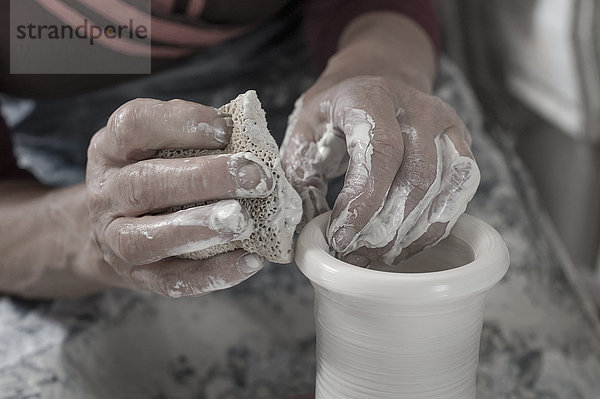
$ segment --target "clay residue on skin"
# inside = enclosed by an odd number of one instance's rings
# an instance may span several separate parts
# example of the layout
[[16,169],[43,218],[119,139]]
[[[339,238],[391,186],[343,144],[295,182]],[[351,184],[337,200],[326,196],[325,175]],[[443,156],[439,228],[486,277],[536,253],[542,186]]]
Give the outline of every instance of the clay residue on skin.
[[[383,248],[393,242],[390,248],[382,257],[383,262],[391,265],[406,247],[422,236],[433,223],[447,223],[445,233],[440,240],[447,236],[451,228],[461,214],[465,211],[467,204],[473,196],[479,183],[480,175],[475,161],[471,158],[459,154],[449,137],[444,134],[434,139],[437,159],[435,180],[429,186],[423,198],[419,201],[408,215],[405,214],[411,188],[403,185],[392,187],[382,208],[376,212],[374,216],[364,228],[353,238],[347,246],[340,251],[340,255],[345,255],[362,247],[371,248]],[[406,135],[418,133],[412,129],[403,129]],[[332,228],[339,228],[340,223],[336,220],[332,222]],[[415,175],[413,180],[421,178]]]
[[[309,205],[304,211],[304,220],[310,220],[318,213],[326,212],[329,208],[324,196],[327,192],[327,179],[342,175],[346,169],[346,143],[342,134],[335,129],[332,123],[332,104],[328,101],[321,103],[321,112],[327,116],[327,122],[323,126],[322,136],[315,143],[303,140],[293,133],[296,126],[298,118],[302,110],[303,102],[303,96],[296,101],[294,110],[290,116],[282,150],[281,157],[287,157],[294,160],[294,164],[286,166],[286,175],[298,190],[304,204]],[[290,148],[294,149],[294,154],[288,154],[283,151]],[[289,140],[293,140],[291,147]]]
[[[172,287],[167,288],[166,293],[169,297],[174,298],[179,298],[186,294],[190,291],[188,288],[188,284],[184,281],[180,280],[171,286]],[[193,288],[195,287],[190,287]]]
[[177,226],[203,226],[212,232],[209,237],[199,240],[191,240],[184,244],[170,249],[166,252],[168,256],[175,256],[191,252],[203,250],[212,246],[226,243],[233,239],[241,240],[250,237],[254,230],[254,221],[247,216],[239,202],[234,200],[225,200],[209,205],[204,206],[213,208],[207,212],[208,217],[197,220],[184,216],[188,213],[184,211],[179,211],[174,213],[174,217],[170,223]]
[[423,208],[413,228],[402,237],[398,234],[393,247],[381,257],[386,264],[393,264],[402,251],[424,234],[433,223],[446,223],[445,232],[432,246],[449,235],[451,229],[461,215],[466,209],[468,203],[476,192],[480,179],[479,169],[473,159],[459,154],[450,138],[444,134],[436,138],[436,146],[438,153],[438,172],[439,188],[435,191],[435,196],[424,205],[420,203],[417,207]]
[[454,146],[450,138],[444,135],[443,138],[445,142],[444,151],[445,151],[444,162],[445,160],[444,170],[448,172],[443,176],[442,187],[442,193],[434,199],[431,209],[429,219],[431,223],[439,222],[443,223],[452,221],[459,217],[465,211],[467,204],[476,192],[480,179],[480,173],[475,161],[471,158],[460,155]]
[[[398,179],[402,181],[391,186],[377,210],[365,209],[365,199],[372,195],[375,185],[372,168],[374,120],[365,110],[353,108],[338,109],[335,116],[331,101],[325,101],[320,104],[320,113],[323,117],[322,134],[316,141],[302,141],[299,134],[292,134],[297,127],[303,104],[302,96],[296,103],[294,111],[290,117],[283,148],[294,153],[287,154],[294,162],[286,168],[286,173],[299,192],[305,205],[304,218],[308,220],[329,209],[325,199],[327,179],[343,174],[347,167],[344,187],[335,203],[344,205],[331,220],[327,233],[327,240],[341,258],[360,248],[378,249],[387,248],[382,260],[392,265],[404,249],[424,235],[432,224],[439,223],[445,225],[439,229],[445,237],[474,194],[479,182],[479,172],[473,159],[459,154],[448,136],[444,134],[435,137],[432,144],[412,126],[400,126],[404,140],[413,150],[405,152]],[[357,220],[364,212],[372,212],[373,216],[360,232],[355,230]],[[416,204],[412,204],[417,189],[423,192],[422,197]],[[430,163],[436,168],[427,176]],[[397,112],[397,119],[404,113],[400,108]],[[349,155],[350,166],[345,162]]]
[[[239,197],[261,197],[270,194],[274,188],[272,172],[257,156],[250,152],[234,153],[229,158],[227,167],[229,172],[234,178],[236,185],[235,194]],[[248,170],[248,166],[255,170]],[[254,169],[255,167],[261,168],[258,170]]]
[[243,211],[243,209],[239,202],[234,200],[226,200],[215,203],[209,218],[208,227],[218,233],[232,233],[238,236],[238,239],[244,239],[249,237],[254,228],[253,222]]
[[143,231],[142,233],[144,236],[145,237],[149,240],[153,240],[155,238],[147,231]]
[[[371,162],[373,151],[372,139],[375,126],[374,120],[366,111],[358,109],[352,109],[345,112],[343,129],[346,134],[346,144],[347,150],[350,155],[350,165],[341,196],[348,198],[347,205],[331,223],[328,230],[328,240],[333,247],[339,250],[340,245],[335,240],[334,234],[342,228],[352,226],[358,215],[358,209],[362,201],[361,196],[370,195],[374,185]],[[346,251],[348,247],[341,250]]]
[[[280,204],[286,204],[286,206],[280,206],[275,208],[269,221],[269,223],[275,231],[284,231],[288,230],[290,225],[297,226],[303,215],[302,201],[294,189],[289,185],[277,184],[275,188],[277,198]],[[281,168],[280,159],[276,159],[274,163],[275,168]]]
[[232,126],[233,124],[231,117],[225,114],[221,113],[217,111],[218,117],[213,120],[212,124],[203,121],[199,121],[196,119],[191,119],[187,120],[184,126],[184,129],[186,133],[194,135],[201,135],[212,138],[218,142],[224,144],[228,144],[229,140],[229,135],[226,130],[227,128]]
[[199,134],[207,135],[214,136],[212,131],[212,127],[208,123],[204,122],[200,122],[196,120],[188,120],[185,124],[184,128],[187,133],[192,134]]
[[[429,207],[432,200],[440,190],[443,172],[443,149],[441,144],[442,140],[439,135],[434,139],[436,154],[436,168],[435,179],[428,188],[422,199],[418,202],[410,213],[406,216],[406,205],[410,192],[411,187],[404,187],[404,189],[398,190],[398,195],[390,196],[389,200],[392,204],[396,203],[402,208],[401,219],[397,218],[390,224],[382,223],[387,229],[383,230],[383,234],[387,235],[387,240],[386,245],[394,239],[392,247],[382,256],[382,260],[391,265],[402,250],[426,232],[430,224],[427,216]],[[412,176],[412,181],[418,181],[422,176]],[[388,214],[383,214],[380,218],[384,220]],[[416,134],[413,129],[413,134]]]
[[176,281],[174,284],[167,288],[166,293],[170,298],[179,298],[183,296],[199,296],[211,292],[224,289],[231,287],[233,283],[226,280],[221,277],[215,276],[204,276],[201,287],[192,282],[180,280]]

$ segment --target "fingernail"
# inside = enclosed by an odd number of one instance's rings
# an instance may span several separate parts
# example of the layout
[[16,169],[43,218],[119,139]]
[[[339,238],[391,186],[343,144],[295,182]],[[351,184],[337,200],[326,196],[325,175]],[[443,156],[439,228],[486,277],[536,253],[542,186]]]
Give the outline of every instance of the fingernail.
[[273,177],[269,170],[255,162],[261,162],[258,158],[251,160],[247,157],[242,165],[238,167],[235,173],[235,180],[238,187],[247,190],[251,190],[259,194],[265,194],[271,191],[273,187]]
[[347,263],[360,267],[365,267],[369,265],[371,260],[367,257],[362,255],[356,254],[352,254],[352,253],[341,257],[341,260]]
[[254,230],[254,225],[253,221],[238,201],[234,200],[223,200],[212,205],[214,209],[211,215],[210,226],[220,233],[233,233],[238,240],[248,238]]
[[222,143],[227,144],[229,143],[230,138],[233,131],[233,121],[231,116],[220,116],[216,117],[213,121],[213,126],[214,136],[216,140]]
[[241,257],[237,260],[236,267],[238,271],[242,274],[247,275],[251,275],[257,272],[263,268],[264,264],[264,258],[258,255],[254,254],[249,254]]
[[348,226],[346,227],[341,227],[331,235],[331,244],[334,249],[339,252],[343,252],[350,243],[355,236],[356,236],[357,232],[353,227]]

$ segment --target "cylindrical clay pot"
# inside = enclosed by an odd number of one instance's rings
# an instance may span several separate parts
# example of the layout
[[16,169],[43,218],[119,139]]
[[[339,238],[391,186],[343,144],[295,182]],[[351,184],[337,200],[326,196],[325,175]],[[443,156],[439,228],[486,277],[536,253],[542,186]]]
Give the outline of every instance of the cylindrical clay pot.
[[449,237],[436,246],[413,257],[402,266],[401,273],[359,268],[341,261],[330,255],[325,235],[330,214],[323,214],[312,221],[304,228],[297,242],[296,261],[300,269],[314,285],[317,347],[316,399],[385,399],[389,398],[432,399],[475,399],[475,379],[483,317],[485,293],[502,278],[508,269],[509,257],[505,243],[494,229],[479,219],[465,214],[457,222]]

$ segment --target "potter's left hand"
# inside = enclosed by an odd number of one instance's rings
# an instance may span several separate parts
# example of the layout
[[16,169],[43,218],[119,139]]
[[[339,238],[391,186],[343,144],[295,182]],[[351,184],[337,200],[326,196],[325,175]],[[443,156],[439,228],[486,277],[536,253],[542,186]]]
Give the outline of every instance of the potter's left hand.
[[389,264],[395,264],[445,237],[476,191],[481,176],[470,149],[471,137],[465,125],[450,106],[435,96],[427,94],[393,77],[377,76],[356,76],[328,85],[326,79],[317,83],[300,98],[291,117],[282,150],[282,160],[286,174],[303,199],[305,222],[329,209],[326,201],[327,179],[339,176],[346,172],[344,187],[335,202],[327,234],[330,245],[344,261],[363,266],[378,258]]

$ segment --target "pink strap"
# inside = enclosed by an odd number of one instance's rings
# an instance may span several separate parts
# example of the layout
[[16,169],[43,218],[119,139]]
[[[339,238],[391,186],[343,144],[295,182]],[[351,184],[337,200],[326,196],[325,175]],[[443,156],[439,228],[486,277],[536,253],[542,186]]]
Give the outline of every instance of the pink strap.
[[[169,44],[194,48],[202,48],[212,46],[242,34],[247,29],[241,28],[224,30],[214,29],[205,29],[151,16],[137,8],[119,0],[104,0],[100,3],[96,0],[77,0],[77,1],[116,24],[128,25],[131,18],[138,24],[151,27],[151,36],[153,40]],[[82,24],[86,17],[68,6],[61,0],[36,0],[40,5],[63,21],[73,26]],[[128,54],[141,56],[147,54],[148,50],[146,45],[123,39],[107,39],[103,37],[98,42],[113,50]],[[152,50],[152,56],[172,58],[190,54],[193,50],[153,45]],[[186,15],[198,17],[204,8],[205,0],[189,0]],[[152,6],[156,6],[158,10],[166,10],[173,5],[174,0],[153,0]],[[89,23],[94,22],[88,18]],[[172,12],[169,8],[168,13]]]
[[[158,57],[173,58],[180,57],[192,53],[187,49],[182,49],[159,46],[149,46],[145,44],[131,41],[124,39],[108,39],[104,36],[96,40],[104,46],[114,51],[133,56],[148,56],[151,54]],[[36,0],[37,3],[66,23],[72,26],[76,26],[83,25],[85,17],[64,4],[59,0]],[[94,24],[94,21],[88,18],[89,24]]]

